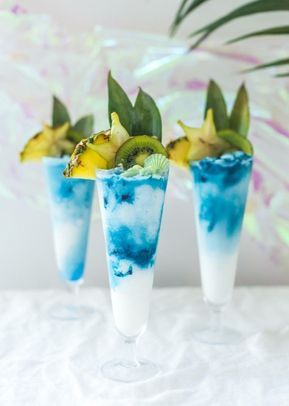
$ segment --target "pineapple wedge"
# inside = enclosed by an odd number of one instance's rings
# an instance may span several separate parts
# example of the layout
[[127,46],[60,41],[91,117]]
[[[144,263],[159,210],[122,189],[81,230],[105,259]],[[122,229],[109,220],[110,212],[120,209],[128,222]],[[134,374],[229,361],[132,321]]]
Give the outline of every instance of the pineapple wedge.
[[170,142],[167,146],[168,158],[172,160],[175,164],[181,167],[187,168],[189,163],[187,158],[190,147],[190,142],[186,136],[177,139]]
[[103,131],[93,136],[88,139],[89,141],[87,144],[88,148],[100,155],[107,163],[107,167],[108,169],[113,167],[114,165],[114,161],[116,153],[116,152],[118,148],[111,140],[111,132],[112,131],[108,130],[107,131]]
[[89,179],[95,179],[96,175],[96,169],[108,169],[111,167],[114,160],[115,148],[109,140],[109,131],[105,131],[97,134],[87,139],[83,139],[76,147],[64,172],[65,177]]
[[109,169],[115,167],[115,159],[116,153],[119,148],[130,136],[120,122],[117,114],[112,112],[112,125],[111,130],[103,131],[83,140],[77,145],[63,174],[67,177],[90,179],[96,179],[96,169]]
[[20,161],[23,162],[32,161],[36,161],[40,160],[46,156],[58,157],[64,154],[70,155],[74,148],[74,143],[70,141],[66,138],[69,127],[69,123],[66,123],[56,128],[53,128],[48,125],[44,125],[43,131],[38,133],[31,138],[26,144],[20,154]]

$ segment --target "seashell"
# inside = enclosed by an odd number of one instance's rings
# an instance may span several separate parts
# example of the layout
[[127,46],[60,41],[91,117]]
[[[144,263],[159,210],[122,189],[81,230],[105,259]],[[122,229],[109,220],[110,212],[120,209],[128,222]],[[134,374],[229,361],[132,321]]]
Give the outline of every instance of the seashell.
[[153,174],[157,173],[158,174],[164,174],[168,171],[169,167],[169,161],[164,155],[160,154],[153,154],[149,156],[149,157],[145,159],[144,164],[144,168],[150,168],[150,169]]

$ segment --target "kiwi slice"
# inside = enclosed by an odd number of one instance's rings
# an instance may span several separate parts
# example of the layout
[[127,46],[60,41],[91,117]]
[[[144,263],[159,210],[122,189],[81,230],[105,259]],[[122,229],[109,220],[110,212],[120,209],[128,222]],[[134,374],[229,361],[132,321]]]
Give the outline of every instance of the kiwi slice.
[[167,156],[166,150],[162,144],[157,139],[150,136],[144,135],[140,135],[129,138],[118,150],[115,157],[115,164],[117,165],[122,164],[124,169],[126,170],[136,165],[144,166],[144,162],[147,157],[153,154],[161,154]]

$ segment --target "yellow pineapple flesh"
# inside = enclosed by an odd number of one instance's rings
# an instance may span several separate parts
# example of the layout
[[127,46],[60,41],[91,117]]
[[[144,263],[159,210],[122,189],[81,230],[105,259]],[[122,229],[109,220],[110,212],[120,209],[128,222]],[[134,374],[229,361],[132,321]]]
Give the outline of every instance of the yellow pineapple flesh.
[[190,143],[187,137],[185,136],[182,137],[170,142],[167,146],[168,157],[177,165],[181,167],[185,167],[185,169],[188,165],[188,154],[190,147]]
[[96,179],[96,169],[109,169],[113,167],[115,155],[117,148],[110,140],[110,130],[98,133],[91,137],[83,140],[77,145],[63,174],[67,177],[90,179]]
[[112,126],[110,130],[100,132],[87,139],[82,140],[76,147],[66,168],[63,174],[67,177],[71,177],[89,179],[96,179],[96,169],[112,169],[115,165],[115,159],[116,153],[119,148],[130,136],[120,122],[117,114],[112,112]]

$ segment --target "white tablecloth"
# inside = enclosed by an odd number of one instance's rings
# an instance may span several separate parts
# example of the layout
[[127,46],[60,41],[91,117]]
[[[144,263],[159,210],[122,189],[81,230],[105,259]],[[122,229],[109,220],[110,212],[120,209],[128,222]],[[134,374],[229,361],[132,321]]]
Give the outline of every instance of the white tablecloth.
[[246,339],[239,345],[223,347],[196,343],[192,339],[192,332],[207,321],[207,311],[202,303],[200,290],[188,288],[154,290],[148,328],[141,340],[139,348],[140,355],[161,364],[161,374],[146,382],[134,384],[115,383],[102,378],[99,367],[105,361],[122,352],[122,342],[114,331],[108,291],[100,289],[82,289],[81,302],[95,307],[100,313],[83,321],[58,321],[47,318],[47,309],[64,295],[62,291],[12,291],[0,293],[0,406],[7,406],[50,406],[123,405],[128,406],[157,405],[262,406],[289,406],[289,288],[236,288],[233,302],[225,316],[226,323],[239,329],[246,335]]

